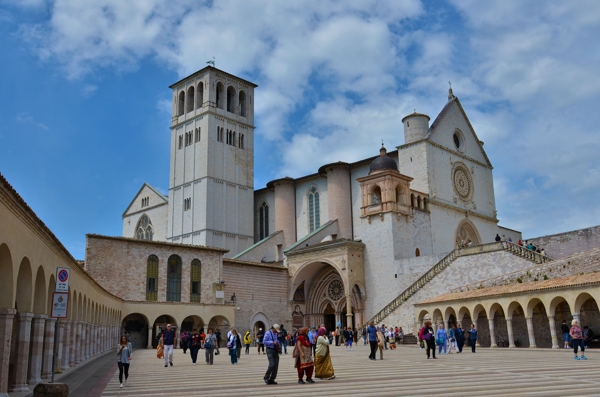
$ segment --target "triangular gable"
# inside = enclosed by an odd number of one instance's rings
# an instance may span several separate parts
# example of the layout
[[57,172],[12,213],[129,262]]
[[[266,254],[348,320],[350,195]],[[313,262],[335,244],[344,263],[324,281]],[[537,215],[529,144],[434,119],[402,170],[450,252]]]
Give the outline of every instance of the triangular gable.
[[[453,96],[447,103],[431,125],[429,131],[425,137],[426,140],[433,142],[482,163],[492,167],[491,163],[467,115],[458,98]],[[456,128],[460,129],[466,141],[466,152],[460,152],[455,149],[453,142],[453,133]],[[452,124],[447,125],[447,119],[453,115],[460,115],[458,120],[448,121]],[[472,150],[472,148],[478,148],[478,150]],[[445,133],[440,137],[442,131]]]
[[121,217],[125,217],[129,212],[136,202],[136,201],[142,197],[148,196],[148,197],[152,196],[156,198],[158,202],[158,204],[155,203],[145,208],[153,208],[157,206],[163,205],[168,203],[168,198],[161,193],[150,185],[146,183],[144,183]]

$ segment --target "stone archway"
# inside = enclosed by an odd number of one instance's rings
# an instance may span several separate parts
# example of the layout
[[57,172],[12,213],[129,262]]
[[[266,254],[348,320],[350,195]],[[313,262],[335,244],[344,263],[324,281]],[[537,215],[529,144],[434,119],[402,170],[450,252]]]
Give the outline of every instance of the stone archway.
[[148,331],[149,327],[149,321],[145,315],[138,313],[133,313],[126,316],[121,323],[121,327],[124,335],[127,336],[129,341],[131,342],[134,349],[145,348],[148,344],[148,339],[149,335]]
[[477,230],[474,224],[468,219],[464,219],[458,226],[456,230],[455,242],[455,246],[459,248],[468,246],[470,241],[473,246],[481,244],[481,239]]

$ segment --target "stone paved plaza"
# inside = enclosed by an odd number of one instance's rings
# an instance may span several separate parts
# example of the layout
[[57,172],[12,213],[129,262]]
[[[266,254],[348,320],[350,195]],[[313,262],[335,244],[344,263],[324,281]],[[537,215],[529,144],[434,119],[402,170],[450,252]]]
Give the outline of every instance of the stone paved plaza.
[[131,366],[129,386],[119,389],[117,370],[103,392],[103,396],[189,396],[198,395],[227,396],[297,396],[301,395],[320,396],[356,395],[399,396],[434,395],[457,396],[579,396],[600,395],[600,351],[588,351],[588,361],[574,361],[572,350],[481,348],[474,354],[467,348],[460,354],[442,355],[436,360],[427,360],[424,351],[415,346],[402,346],[394,351],[384,351],[384,360],[375,362],[367,360],[368,348],[361,345],[350,352],[341,347],[332,347],[332,357],[337,379],[330,381],[317,380],[315,384],[298,385],[291,352],[281,357],[276,386],[266,386],[262,379],[267,366],[266,356],[256,354],[255,348],[248,357],[243,354],[237,366],[230,364],[226,349],[222,349],[223,355],[217,357],[214,365],[210,367],[200,360],[204,356],[199,353],[199,363],[192,367],[189,352],[185,356],[180,349],[175,352],[174,367],[164,368],[164,361],[155,358],[155,350],[135,350]]

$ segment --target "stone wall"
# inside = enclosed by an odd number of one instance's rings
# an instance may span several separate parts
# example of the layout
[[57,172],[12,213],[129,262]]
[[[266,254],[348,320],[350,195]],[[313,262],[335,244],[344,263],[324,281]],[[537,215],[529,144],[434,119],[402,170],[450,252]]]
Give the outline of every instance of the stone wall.
[[174,254],[178,255],[182,261],[181,294],[181,302],[190,302],[190,281],[191,261],[198,258],[201,263],[201,303],[215,303],[213,289],[213,283],[219,283],[222,250],[188,246],[177,244],[92,235],[86,235],[86,252],[85,269],[100,285],[113,294],[125,300],[146,301],[147,263],[149,255],[156,255],[159,260],[158,289],[158,301],[166,301],[167,277],[167,262],[169,257]]
[[386,324],[402,327],[409,332],[416,332],[416,325],[414,304],[439,295],[450,292],[454,287],[486,279],[491,275],[499,275],[531,267],[531,261],[514,255],[506,250],[497,251],[478,254],[461,256],[423,287],[385,319]]
[[[287,329],[292,329],[292,311],[287,302],[288,278],[288,269],[282,266],[261,264],[230,260],[225,260],[223,264],[223,280],[226,284],[225,289],[225,300],[229,301],[232,295],[236,294],[235,321],[237,329],[243,334],[247,330],[253,330],[253,319],[266,317],[269,323],[285,324]],[[259,316],[261,312],[265,317]]]
[[600,247],[589,251],[578,254],[559,260],[548,262],[499,276],[487,279],[453,289],[452,292],[459,292],[471,290],[479,288],[483,288],[520,283],[552,279],[600,271]]
[[559,259],[564,258],[579,253],[597,248],[600,248],[600,226],[593,227],[557,234],[533,238],[529,238],[528,241],[533,243],[536,247],[545,249],[547,255],[552,258]]

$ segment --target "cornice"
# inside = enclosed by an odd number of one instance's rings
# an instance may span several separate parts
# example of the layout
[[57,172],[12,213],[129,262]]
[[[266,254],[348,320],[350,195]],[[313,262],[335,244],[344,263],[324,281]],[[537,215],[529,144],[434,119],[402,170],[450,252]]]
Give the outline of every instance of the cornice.
[[[174,130],[182,126],[195,121],[198,119],[203,118],[206,114],[211,114],[217,117],[222,118],[232,123],[242,125],[248,128],[254,129],[257,128],[253,125],[233,118],[227,115],[219,114],[215,111],[209,106],[207,106],[207,109],[202,111],[201,113],[197,114],[193,117],[189,118],[185,117],[185,115],[177,116],[173,116],[178,118],[178,122],[171,125],[170,129]],[[179,118],[183,118],[183,121],[179,121]]]
[[441,207],[452,210],[456,212],[464,213],[468,213],[468,216],[472,216],[476,217],[497,223],[500,221],[495,218],[476,212],[472,210],[463,208],[439,201],[436,199],[431,199],[428,201],[428,205],[433,205]]

